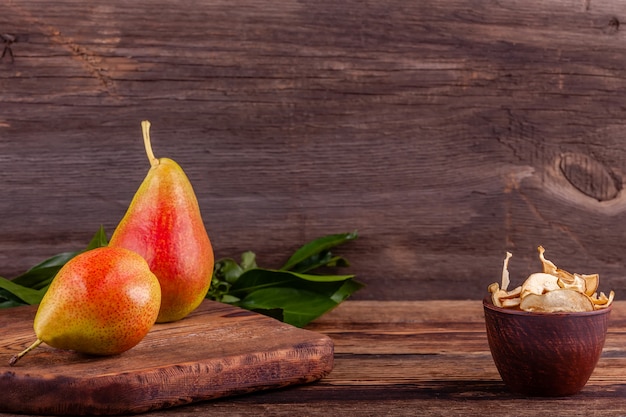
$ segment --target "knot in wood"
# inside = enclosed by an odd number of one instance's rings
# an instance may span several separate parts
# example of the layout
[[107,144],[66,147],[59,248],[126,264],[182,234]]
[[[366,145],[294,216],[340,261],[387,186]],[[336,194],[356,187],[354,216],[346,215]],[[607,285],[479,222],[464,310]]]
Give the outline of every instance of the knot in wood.
[[613,33],[618,31],[620,26],[620,22],[618,18],[616,17],[612,17],[609,21],[609,27]]
[[588,155],[580,153],[568,153],[561,156],[559,167],[565,178],[577,189],[584,194],[599,201],[606,201],[616,198],[622,188],[621,182],[613,172],[602,163]]

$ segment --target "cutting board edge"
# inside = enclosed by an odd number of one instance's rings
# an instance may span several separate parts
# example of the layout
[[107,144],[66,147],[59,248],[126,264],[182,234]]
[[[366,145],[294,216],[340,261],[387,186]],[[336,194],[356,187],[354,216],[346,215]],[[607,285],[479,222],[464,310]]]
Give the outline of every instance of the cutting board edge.
[[[33,386],[26,380],[28,376],[9,371],[0,375],[0,381],[5,399],[0,405],[0,412],[8,413],[48,415],[109,415],[136,414],[221,398],[309,383],[322,379],[330,373],[334,366],[334,345],[331,337],[311,332],[319,337],[310,342],[301,343],[295,351],[285,348],[270,353],[276,356],[274,360],[246,364],[252,376],[248,381],[235,380],[231,384],[222,382],[214,385],[220,388],[201,392],[186,388],[190,385],[184,379],[194,379],[199,386],[210,386],[213,378],[217,375],[221,375],[221,379],[228,381],[229,371],[235,375],[236,366],[242,362],[253,360],[255,354],[267,355],[267,352],[252,352],[244,357],[240,356],[226,356],[222,358],[202,361],[175,364],[152,370],[158,373],[162,368],[177,369],[165,382],[173,386],[183,382],[183,388],[176,390],[166,398],[158,400],[141,396],[145,388],[139,380],[121,389],[126,393],[139,393],[120,400],[111,407],[104,398],[98,399],[96,394],[95,404],[58,403],[58,393],[48,391],[51,384],[61,391],[65,389],[71,391],[72,387],[85,382],[82,378],[73,378],[65,376],[54,377],[33,391]],[[125,383],[118,378],[128,377],[128,374],[119,374],[102,387],[95,387],[100,396],[105,397],[112,386],[117,390]],[[280,358],[284,355],[290,356],[306,350],[306,360],[285,361]],[[40,408],[41,401],[33,401],[34,397],[41,400],[41,396],[57,397],[57,401],[42,401],[51,405],[47,408]],[[5,388],[10,385],[13,391],[25,396],[8,397]],[[1,381],[12,376],[22,377],[23,380]],[[219,362],[227,364],[233,362],[231,367],[220,367]],[[96,382],[104,380],[104,376],[90,380]],[[271,379],[276,376],[284,375],[287,370],[289,376]],[[150,375],[142,375],[143,379],[150,378]],[[73,398],[64,394],[60,398]]]

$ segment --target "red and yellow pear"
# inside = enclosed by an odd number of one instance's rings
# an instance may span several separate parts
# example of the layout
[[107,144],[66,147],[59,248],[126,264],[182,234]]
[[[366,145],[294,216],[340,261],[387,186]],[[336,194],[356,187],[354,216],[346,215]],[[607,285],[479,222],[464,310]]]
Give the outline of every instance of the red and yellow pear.
[[170,322],[182,319],[199,306],[205,297],[211,283],[214,263],[214,256],[211,243],[201,216],[199,205],[191,183],[181,167],[174,161],[168,158],[156,158],[152,150],[150,138],[150,122],[143,121],[142,126],[145,149],[151,165],[146,176],[136,192],[125,214],[110,239],[109,246],[126,248],[136,252],[143,256],[161,284],[162,300],[157,322]]
[[11,367],[24,355],[44,342],[51,347],[96,355],[114,355],[127,351],[139,343],[154,325],[160,306],[160,286],[156,277],[150,270],[147,263],[140,255],[123,248],[102,247],[82,253],[68,261],[58,272],[40,303],[34,321],[34,329],[37,339],[33,344],[10,360]]

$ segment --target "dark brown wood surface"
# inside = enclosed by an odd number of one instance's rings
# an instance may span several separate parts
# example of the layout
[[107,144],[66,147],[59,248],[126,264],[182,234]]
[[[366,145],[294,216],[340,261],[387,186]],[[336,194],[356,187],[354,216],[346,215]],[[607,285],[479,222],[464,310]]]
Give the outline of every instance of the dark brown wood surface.
[[101,357],[87,356],[42,345],[25,356],[13,367],[9,367],[9,359],[27,347],[35,338],[32,325],[36,308],[26,307],[0,311],[0,412],[52,415],[113,415],[138,413],[261,390],[273,389],[315,381],[328,374],[333,368],[333,342],[328,336],[294,327],[246,310],[207,300],[198,309],[182,320],[156,325],[138,345],[120,355]]
[[481,299],[488,284],[497,278],[506,249],[513,251],[513,280],[521,280],[537,266],[536,247],[541,243],[558,266],[583,273],[599,272],[607,286],[626,297],[625,196],[626,50],[623,1],[563,0],[342,1],[249,0],[237,1],[154,0],[91,2],[79,0],[7,0],[0,3],[0,29],[7,51],[0,64],[0,274],[9,277],[60,251],[82,248],[102,223],[110,235],[149,166],[141,143],[140,120],[151,119],[155,154],[178,160],[194,183],[217,257],[237,257],[245,250],[255,250],[261,264],[278,267],[297,246],[322,234],[358,230],[362,237],[343,252],[352,262],[352,269],[368,286],[357,299]]
[[[560,398],[529,398],[509,393],[499,376],[490,354],[486,336],[482,303],[477,301],[348,301],[310,325],[306,329],[330,336],[335,346],[335,366],[329,375],[314,383],[197,403],[148,413],[150,417],[193,417],[207,415],[247,417],[258,416],[312,417],[337,416],[355,417],[402,416],[477,416],[532,417],[541,415],[614,417],[626,414],[626,301],[619,301],[614,304],[604,350],[596,368],[585,388],[577,395]],[[2,417],[18,417],[14,413]]]

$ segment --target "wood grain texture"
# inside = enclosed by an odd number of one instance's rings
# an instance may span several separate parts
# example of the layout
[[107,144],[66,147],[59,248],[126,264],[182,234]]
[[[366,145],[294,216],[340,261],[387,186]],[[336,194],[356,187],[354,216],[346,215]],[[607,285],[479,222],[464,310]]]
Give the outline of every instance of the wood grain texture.
[[[612,417],[626,414],[626,301],[618,301],[613,305],[606,342],[599,362],[587,385],[579,394],[563,398],[540,399],[511,394],[501,380],[489,351],[481,301],[353,301],[345,303],[308,326],[307,330],[329,335],[335,346],[335,366],[330,374],[314,383],[220,399],[150,412],[149,417],[189,417],[213,414],[242,417],[260,416],[321,417],[332,415],[351,417],[468,416],[534,417],[539,415]],[[18,417],[14,413],[2,417]]]
[[334,341],[336,354],[335,367],[331,374],[314,384],[283,390],[226,399],[215,402],[211,408],[183,407],[159,415],[189,416],[209,410],[235,416],[251,416],[261,414],[280,416],[323,416],[328,414],[350,416],[475,416],[496,415],[505,417],[546,415],[563,416],[613,416],[626,414],[626,392],[624,388],[626,357],[624,333],[626,322],[626,303],[621,301],[614,304],[603,354],[586,387],[575,396],[545,400],[511,394],[501,381],[490,354],[486,334],[481,301],[409,302],[348,301],[307,328],[329,335]]
[[15,367],[9,367],[8,360],[35,339],[32,323],[36,309],[29,307],[0,311],[0,327],[3,331],[0,346],[0,411],[49,415],[100,415],[133,414],[211,399],[315,381],[328,374],[333,368],[333,342],[328,336],[293,327],[254,313],[211,301],[205,301],[199,308],[184,319],[176,322],[156,325],[138,345],[121,355],[97,357],[56,349],[43,345],[29,353]]
[[81,248],[101,224],[111,233],[148,168],[138,127],[141,119],[151,119],[155,153],[178,160],[193,181],[217,257],[236,257],[245,250],[254,250],[263,266],[279,266],[296,246],[323,234],[359,230],[361,238],[342,251],[352,262],[351,270],[369,285],[355,297],[362,299],[482,299],[487,285],[497,279],[505,251],[513,251],[512,277],[520,281],[539,266],[535,250],[540,243],[557,266],[582,273],[600,272],[603,282],[621,298],[626,295],[624,237],[626,209],[624,193],[626,92],[623,0],[492,1],[488,0],[418,1],[245,0],[241,1],[140,0],[130,3],[117,0],[94,4],[76,0],[7,0],[1,5],[0,32],[18,35],[11,47],[15,60],[0,60],[0,212],[4,218],[0,235],[0,274],[11,277],[56,252]]

